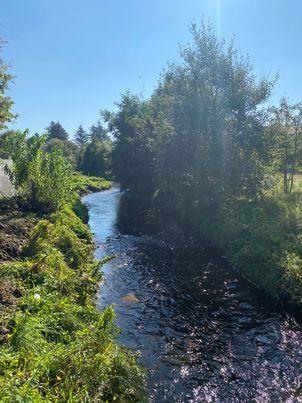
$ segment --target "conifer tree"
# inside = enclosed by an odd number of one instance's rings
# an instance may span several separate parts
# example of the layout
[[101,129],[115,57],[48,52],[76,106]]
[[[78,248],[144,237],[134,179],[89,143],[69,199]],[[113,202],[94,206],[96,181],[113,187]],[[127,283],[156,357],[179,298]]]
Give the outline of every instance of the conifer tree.
[[81,124],[75,132],[75,143],[81,147],[88,142],[88,135],[84,129],[82,125]]
[[96,122],[98,123],[92,125],[90,128],[89,136],[92,142],[93,139],[97,139],[101,141],[109,140],[106,130],[105,130],[100,121]]
[[59,122],[57,122],[51,121],[48,127],[46,128],[47,140],[48,141],[55,138],[59,139],[63,141],[68,140],[68,134],[67,132]]

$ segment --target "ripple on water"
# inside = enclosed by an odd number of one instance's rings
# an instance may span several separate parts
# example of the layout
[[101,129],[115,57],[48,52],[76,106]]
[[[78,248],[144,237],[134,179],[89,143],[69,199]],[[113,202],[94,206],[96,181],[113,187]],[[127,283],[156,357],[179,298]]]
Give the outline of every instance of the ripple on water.
[[116,188],[106,192],[93,194],[84,197],[90,212],[90,223],[97,245],[96,256],[117,255],[116,259],[110,261],[103,267],[104,277],[100,292],[99,301],[100,308],[114,303],[117,316],[117,321],[122,330],[119,341],[141,352],[140,362],[149,370],[148,388],[150,402],[302,402],[302,328],[293,320],[267,306],[257,291],[225,264],[225,260],[208,250],[199,248],[172,249],[152,238],[125,236],[119,234],[115,226],[116,214],[120,194]]

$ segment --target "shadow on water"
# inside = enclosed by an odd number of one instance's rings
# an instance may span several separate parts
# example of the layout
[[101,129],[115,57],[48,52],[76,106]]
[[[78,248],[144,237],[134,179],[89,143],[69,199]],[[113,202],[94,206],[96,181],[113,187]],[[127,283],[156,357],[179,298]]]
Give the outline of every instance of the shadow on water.
[[118,324],[122,330],[119,339],[122,343],[141,352],[140,363],[148,369],[148,380],[149,398],[152,402],[302,402],[302,330],[293,318],[274,310],[266,304],[257,290],[226,265],[225,261],[211,250],[188,246],[174,249],[158,240],[143,236],[135,237],[120,234],[115,225],[117,208],[120,194],[117,188],[105,192],[88,195],[84,199],[90,210],[90,226],[95,235],[97,258],[114,254],[118,256],[103,267],[104,277],[100,292],[99,301],[100,309],[114,303]]

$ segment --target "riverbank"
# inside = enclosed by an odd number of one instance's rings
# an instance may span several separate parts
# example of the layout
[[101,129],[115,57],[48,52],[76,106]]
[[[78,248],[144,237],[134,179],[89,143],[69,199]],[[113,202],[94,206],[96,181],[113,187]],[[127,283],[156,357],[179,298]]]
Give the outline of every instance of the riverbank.
[[[15,227],[15,242],[20,244],[19,249],[3,257],[0,268],[0,310],[1,314],[0,333],[0,400],[6,402],[25,399],[29,402],[62,401],[142,401],[144,394],[144,378],[140,368],[136,365],[136,356],[123,347],[116,344],[115,339],[118,331],[114,323],[114,311],[109,306],[100,313],[95,304],[95,296],[101,276],[100,267],[102,263],[94,260],[94,245],[89,227],[66,205],[54,213],[42,217],[16,210],[13,214],[8,208],[6,229]],[[20,232],[17,226],[18,220],[29,231]],[[2,225],[0,231],[2,237],[9,235]]]
[[77,172],[78,173],[74,173],[75,187],[79,195],[82,196],[88,194],[92,192],[96,192],[110,189],[111,187],[111,182],[103,178],[99,177],[91,176],[87,176]]

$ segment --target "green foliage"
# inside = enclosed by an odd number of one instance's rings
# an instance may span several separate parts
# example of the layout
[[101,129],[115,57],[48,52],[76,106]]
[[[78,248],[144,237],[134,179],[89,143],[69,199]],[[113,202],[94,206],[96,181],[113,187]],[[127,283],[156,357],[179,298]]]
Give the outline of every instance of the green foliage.
[[63,141],[67,141],[68,139],[68,134],[66,131],[59,122],[56,122],[52,121],[46,129],[47,139],[47,141],[49,141],[54,138],[59,139]]
[[283,178],[283,193],[286,194],[292,192],[294,188],[294,177],[298,169],[301,169],[302,138],[302,104],[289,104],[285,98],[282,98],[278,108],[270,108],[269,124],[267,128],[268,140],[268,147],[270,150],[270,163],[273,169],[273,172],[282,172]]
[[82,221],[83,222],[87,224],[89,220],[89,213],[88,208],[84,202],[82,201],[80,197],[77,197],[74,203],[72,208],[75,213]]
[[88,141],[88,135],[85,131],[82,125],[81,124],[75,132],[75,143],[79,146],[81,147],[85,145]]
[[103,190],[107,190],[111,187],[111,183],[105,179],[101,177],[89,176],[83,175],[79,173],[75,173],[73,177],[75,183],[75,187],[78,193],[83,194],[91,192],[101,191]]
[[136,357],[115,342],[117,330],[114,324],[114,313],[111,307],[99,313],[92,300],[101,276],[98,265],[93,258],[93,247],[89,230],[75,215],[71,210],[65,208],[37,224],[25,248],[23,261],[3,264],[0,271],[0,282],[4,279],[22,285],[22,293],[14,310],[10,312],[9,331],[5,342],[0,345],[0,400],[4,402],[18,401],[37,402],[127,401],[144,401],[144,379],[141,371],[136,363]]
[[79,157],[79,148],[72,142],[68,140],[61,140],[57,138],[53,138],[48,141],[45,145],[45,150],[50,153],[55,150],[61,150],[62,153],[65,158],[71,165],[74,169],[76,168],[78,163]]
[[268,99],[273,83],[264,78],[258,78],[254,75],[252,65],[238,53],[233,44],[226,45],[224,41],[218,38],[212,28],[203,24],[199,28],[193,24],[191,29],[193,40],[191,44],[181,50],[182,63],[168,66],[149,101],[143,101],[138,97],[127,94],[123,96],[116,113],[105,113],[104,117],[116,141],[112,159],[112,167],[118,181],[133,193],[140,192],[141,203],[146,208],[155,207],[172,220],[183,226],[188,224],[198,208],[206,211],[214,218],[220,205],[225,200],[238,197],[253,198],[262,187],[268,153],[264,146],[266,141],[263,116],[260,110],[261,105]]
[[[268,99],[274,83],[266,78],[256,76],[249,61],[240,55],[233,43],[227,44],[215,34],[212,28],[203,23],[199,26],[192,24],[192,43],[181,49],[181,62],[168,66],[150,99],[145,101],[128,93],[122,96],[116,113],[104,112],[104,118],[115,140],[115,145],[112,156],[112,170],[122,187],[128,189],[122,199],[120,215],[126,230],[125,222],[129,222],[132,230],[140,225],[147,225],[147,230],[172,226],[201,235],[221,248],[234,266],[252,281],[272,296],[286,295],[298,302],[302,303],[302,253],[301,236],[302,230],[301,195],[294,192],[298,187],[293,178],[301,162],[301,104],[290,105],[283,99],[279,108],[267,110],[260,108]],[[294,193],[283,197],[277,189],[276,183],[282,180],[280,170],[284,176],[284,193]]]
[[275,298],[282,296],[289,296],[298,303],[302,303],[302,289],[301,285],[302,267],[299,263],[302,251],[301,235],[302,231],[302,196],[299,192],[288,196],[281,196],[263,197],[248,202],[243,200],[230,203],[221,208],[215,222],[211,221],[207,226],[199,226],[203,234],[224,250],[233,266],[241,272],[249,279]]
[[[13,103],[12,99],[8,95],[7,97],[6,93],[13,78],[13,77],[9,72],[9,67],[1,57],[0,60],[0,132],[7,128],[7,124],[11,122],[15,119],[16,115],[13,114],[11,110]],[[2,50],[2,46],[4,42],[0,39],[0,53]]]
[[124,188],[128,188],[140,193],[142,199],[147,192],[147,197],[151,196],[154,185],[152,181],[155,173],[154,159],[154,155],[152,147],[152,130],[151,115],[152,111],[147,102],[143,102],[139,97],[128,93],[122,95],[122,99],[118,105],[119,109],[115,114],[104,110],[103,114],[104,120],[108,123],[109,129],[116,140],[112,154],[112,164],[113,174]]
[[80,167],[81,171],[86,175],[95,176],[108,176],[110,168],[110,159],[112,148],[112,143],[109,141],[102,141],[95,137],[91,141],[85,148],[83,152]]
[[45,213],[55,211],[65,204],[74,202],[75,197],[71,169],[62,154],[59,150],[55,150],[50,153],[46,153],[41,150],[34,162],[31,166],[28,181],[31,187],[29,196],[32,201],[32,204]]
[[28,180],[31,165],[36,159],[40,149],[41,149],[45,142],[45,138],[35,135],[27,139],[28,131],[20,132],[22,131],[15,131],[5,138],[4,147],[6,151],[10,156],[14,163],[13,169],[6,167],[6,171],[10,178],[13,184],[17,189],[24,187]]
[[90,128],[89,133],[89,137],[92,143],[93,140],[98,140],[102,142],[105,141],[109,141],[110,139],[107,133],[107,132],[102,125],[100,121],[96,122],[98,123],[92,125]]
[[71,203],[75,200],[74,183],[72,179],[72,173],[70,165],[67,163],[60,150],[55,149],[51,152],[44,152],[43,147],[46,139],[37,135],[27,138],[27,132],[15,132],[6,138],[5,148],[13,160],[13,168],[6,167],[6,170],[12,182],[18,191],[30,202],[33,209],[36,209],[44,213],[48,213],[56,210],[65,204]]

